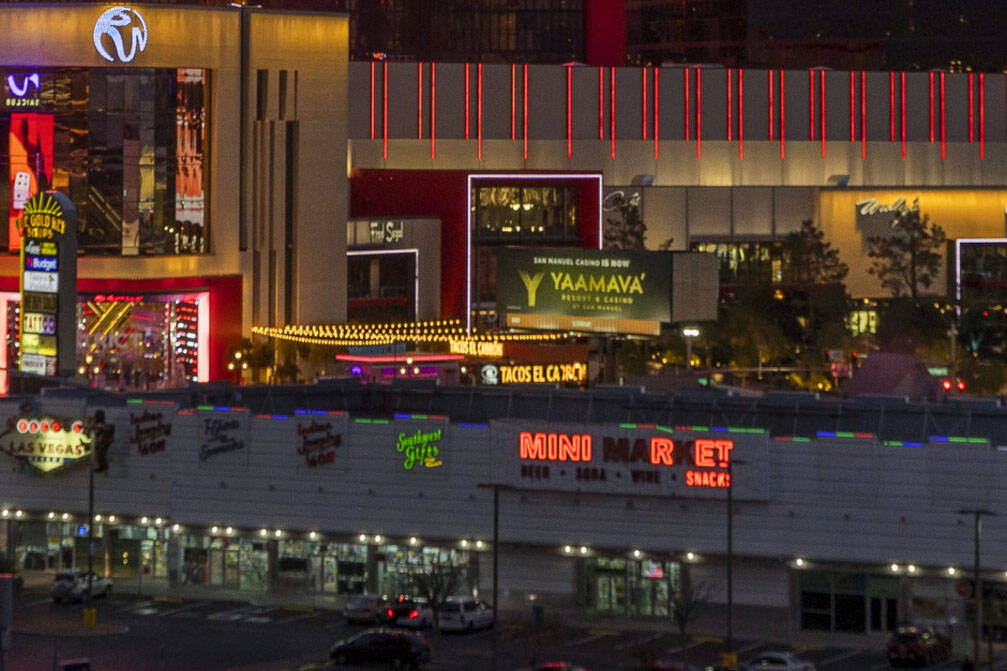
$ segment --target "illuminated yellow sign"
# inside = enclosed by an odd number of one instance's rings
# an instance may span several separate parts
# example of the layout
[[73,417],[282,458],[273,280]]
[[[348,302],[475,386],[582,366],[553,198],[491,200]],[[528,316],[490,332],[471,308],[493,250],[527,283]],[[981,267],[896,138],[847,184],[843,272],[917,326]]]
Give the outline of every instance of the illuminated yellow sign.
[[64,420],[48,416],[37,418],[12,418],[8,420],[7,428],[0,436],[0,451],[22,460],[42,472],[47,472],[66,466],[91,455],[91,438],[86,431],[83,420]]
[[485,342],[466,340],[449,340],[449,349],[451,353],[472,356],[491,358],[501,358],[503,355],[503,342]]
[[500,384],[541,383],[584,382],[587,376],[587,365],[582,363],[560,363],[556,364],[540,364],[502,365],[498,366]]
[[52,240],[65,233],[67,223],[60,205],[51,194],[39,193],[32,197],[25,205],[22,216],[17,223],[20,232],[23,237],[38,240]]

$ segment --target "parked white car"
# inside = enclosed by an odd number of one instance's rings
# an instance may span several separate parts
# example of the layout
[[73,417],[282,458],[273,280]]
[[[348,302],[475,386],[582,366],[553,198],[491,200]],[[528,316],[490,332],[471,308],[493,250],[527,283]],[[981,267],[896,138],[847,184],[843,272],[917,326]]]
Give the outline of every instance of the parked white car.
[[[82,600],[87,593],[88,583],[88,572],[81,570],[71,570],[57,573],[54,577],[51,592],[54,601],[58,603],[64,600]],[[107,578],[92,573],[91,584],[91,596],[109,596],[112,591],[112,581]]]
[[439,626],[442,631],[469,631],[480,628],[488,628],[494,625],[495,617],[494,609],[485,602],[466,597],[449,597],[441,609],[439,615]]

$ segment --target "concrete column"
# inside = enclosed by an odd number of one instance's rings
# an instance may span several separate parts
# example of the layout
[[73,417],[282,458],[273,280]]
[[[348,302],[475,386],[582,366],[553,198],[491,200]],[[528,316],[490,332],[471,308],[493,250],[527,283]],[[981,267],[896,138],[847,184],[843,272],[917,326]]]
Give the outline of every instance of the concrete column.
[[181,559],[182,535],[173,532],[166,545],[165,556],[169,584],[172,588],[178,585]]
[[367,545],[365,577],[365,592],[373,594],[379,592],[378,579],[378,546],[372,545]]
[[279,580],[278,571],[278,541],[271,539],[266,542],[267,562],[267,589],[272,592],[277,588]]

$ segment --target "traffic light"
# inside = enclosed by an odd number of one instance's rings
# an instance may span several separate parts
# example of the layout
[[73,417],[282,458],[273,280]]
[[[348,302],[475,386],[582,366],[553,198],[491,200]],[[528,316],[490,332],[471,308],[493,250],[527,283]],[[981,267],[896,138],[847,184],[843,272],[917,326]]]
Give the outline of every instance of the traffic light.
[[957,382],[957,387],[958,391],[964,392],[966,388],[966,386],[964,380],[959,379]]
[[946,391],[951,391],[952,389],[952,385],[951,380],[947,379],[943,379],[945,380],[942,380],[942,388]]

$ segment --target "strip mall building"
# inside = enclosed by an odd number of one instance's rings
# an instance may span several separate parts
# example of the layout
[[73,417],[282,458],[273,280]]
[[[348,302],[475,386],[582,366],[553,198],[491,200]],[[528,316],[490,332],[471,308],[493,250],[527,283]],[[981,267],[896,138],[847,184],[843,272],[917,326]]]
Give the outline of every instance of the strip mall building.
[[[433,394],[387,388],[369,397],[354,385],[243,393],[249,406],[274,408],[269,415],[229,406],[182,407],[172,400],[132,400],[104,410],[116,429],[107,473],[96,475],[97,566],[114,576],[153,575],[180,584],[344,594],[409,591],[410,577],[444,551],[464,569],[467,589],[491,592],[494,485],[499,493],[500,599],[512,608],[537,602],[629,616],[668,617],[673,589],[686,581],[716,603],[725,601],[726,484],[733,483],[733,598],[738,605],[763,608],[793,628],[859,633],[882,632],[913,618],[964,622],[966,602],[960,595],[972,560],[973,524],[961,509],[999,509],[1004,496],[1004,412],[993,403],[950,407],[826,402],[792,396],[754,401],[709,393],[671,397],[599,392],[447,389]],[[27,414],[13,401],[0,408],[8,428],[0,438],[0,526],[23,571],[86,565],[87,459],[75,461],[74,421],[93,414],[96,407],[74,394],[42,396]],[[1007,585],[1003,515],[985,520],[982,551],[986,585],[995,592]],[[928,435],[935,428],[956,426],[968,414],[972,436]],[[458,416],[414,412],[421,407],[441,409]],[[987,616],[997,628],[1006,625],[994,608]]]

